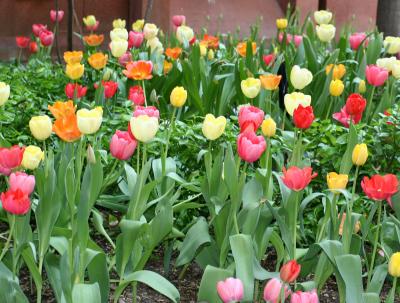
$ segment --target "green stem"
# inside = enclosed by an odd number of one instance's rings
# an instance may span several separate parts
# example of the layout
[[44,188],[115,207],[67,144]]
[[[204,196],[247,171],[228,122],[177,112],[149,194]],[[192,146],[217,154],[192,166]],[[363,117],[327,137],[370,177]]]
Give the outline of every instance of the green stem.
[[285,127],[286,113],[287,113],[285,108],[283,115],[282,122],[282,127],[281,128],[283,133]]
[[15,215],[10,215],[11,217],[11,221],[9,222],[10,228],[9,234],[6,241],[5,245],[2,252],[0,256],[0,261],[2,260],[4,256],[7,252],[9,248],[11,240],[11,239],[13,235],[15,224]]
[[297,226],[298,208],[298,199],[299,193],[296,193],[296,195],[293,212],[294,214],[293,227],[292,225],[293,231],[292,229],[293,241],[293,254],[291,259],[296,259],[296,249],[297,231]]
[[146,144],[144,144],[143,147],[142,163],[142,168],[144,167],[147,161],[147,153]]
[[371,111],[373,100],[373,98],[375,90],[375,86],[373,86],[372,89],[370,97],[368,101],[367,106],[365,117],[366,121],[370,121],[370,117],[369,116]]
[[146,94],[145,83],[143,79],[142,84],[144,96],[145,105],[147,108],[147,99]]
[[170,138],[175,126],[175,120],[176,112],[177,108],[175,106],[173,109],[173,113],[172,113],[170,126],[167,133],[166,145],[164,153],[162,160],[162,174],[164,177],[165,173],[166,165],[166,160],[168,156],[168,154]]
[[380,225],[381,221],[382,207],[382,202],[380,201],[379,200],[378,210],[377,229],[374,241],[372,256],[370,267],[368,273],[367,289],[368,289],[371,281],[372,274],[374,267],[375,258],[376,254],[378,241],[379,237]]
[[140,172],[140,147],[141,145],[138,141],[137,150],[137,163],[136,167],[137,165],[136,170],[137,174],[141,173]]
[[330,101],[327,112],[325,117],[325,121],[326,120],[329,118],[332,106],[335,99],[334,97],[332,98],[333,97],[328,98],[330,99]]
[[265,198],[268,198],[269,188],[270,181],[272,173],[272,158],[271,160],[272,155],[270,151],[270,139],[268,138],[266,138],[267,143],[266,154],[266,168],[267,172],[266,177],[266,182],[265,195],[264,193]]
[[332,224],[331,229],[332,227],[331,235],[330,239],[334,239],[337,237],[338,233],[338,226],[337,222],[338,218],[337,204],[338,194],[334,192],[331,207],[331,220]]

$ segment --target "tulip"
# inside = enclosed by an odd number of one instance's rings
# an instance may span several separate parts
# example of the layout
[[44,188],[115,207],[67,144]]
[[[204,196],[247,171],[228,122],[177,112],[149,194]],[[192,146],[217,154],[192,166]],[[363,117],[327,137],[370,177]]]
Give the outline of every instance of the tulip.
[[76,80],[80,78],[81,78],[84,72],[84,65],[79,63],[74,63],[76,64],[68,64],[67,63],[65,72],[68,77],[72,80]]
[[174,15],[172,18],[172,22],[175,27],[178,27],[185,24],[186,20],[186,17],[183,15]]
[[368,157],[368,149],[366,144],[364,143],[360,144],[356,144],[352,152],[352,160],[353,164],[357,166],[361,166],[364,165]]
[[349,37],[349,41],[350,45],[353,50],[357,50],[363,41],[365,41],[365,45],[366,47],[368,43],[368,39],[366,39],[366,34],[364,33],[354,33]]
[[265,140],[263,136],[257,136],[254,132],[250,131],[246,131],[239,134],[237,141],[237,148],[239,156],[245,161],[251,163],[257,161],[265,150],[266,148],[266,144]]
[[26,174],[27,173],[21,172],[17,172],[15,173],[11,173],[9,180],[10,190],[14,191],[18,189],[19,189],[24,193],[29,196],[34,190],[35,184],[35,176]]
[[207,114],[205,117],[202,127],[202,132],[205,137],[209,140],[215,140],[219,138],[224,132],[226,125],[226,119],[224,116],[220,116],[216,118],[213,114]]
[[173,66],[174,65],[166,60],[164,60],[163,65],[163,71],[164,75],[168,74],[171,69],[172,69]]
[[146,40],[149,40],[156,37],[158,33],[158,29],[156,25],[155,24],[147,23],[144,26],[143,30],[144,36]]
[[306,292],[298,291],[292,294],[290,303],[319,303],[318,295],[317,294],[315,289],[312,290],[308,292]]
[[392,54],[396,54],[400,52],[400,37],[387,36],[384,40],[383,45],[387,52],[387,53]]
[[301,104],[294,110],[293,115],[293,121],[296,127],[302,129],[306,129],[310,127],[315,118],[314,113],[313,115],[313,110],[312,106],[303,107]]
[[359,93],[365,93],[366,91],[366,87],[365,80],[361,80],[359,83],[358,88]]
[[245,80],[242,80],[241,83],[241,89],[244,95],[248,98],[254,98],[259,94],[261,87],[261,83],[260,79],[252,78],[254,77],[250,77]]
[[120,40],[128,40],[128,31],[124,28],[115,28],[111,31],[110,32],[110,37],[111,41],[122,39]]
[[276,90],[279,86],[282,76],[280,75],[269,74],[265,75],[260,75],[260,80],[262,85],[264,89],[269,90]]
[[88,59],[90,66],[97,70],[103,69],[106,65],[108,60],[108,55],[106,55],[100,52],[99,52],[91,55]]
[[108,99],[112,98],[115,94],[118,88],[118,83],[114,81],[102,81],[102,85],[104,89],[104,95],[106,99]]
[[35,36],[38,37],[39,37],[39,36],[41,32],[42,31],[47,29],[47,25],[39,24],[33,24],[32,26],[32,30]]
[[11,189],[6,192],[1,193],[0,200],[1,200],[3,209],[12,214],[17,215],[22,215],[26,214],[29,210],[31,202],[27,194],[22,191],[21,189],[11,190]]
[[305,95],[302,93],[297,92],[293,92],[293,93],[285,95],[284,100],[285,109],[289,115],[293,116],[294,111],[300,104],[304,107],[310,106],[311,104],[311,96],[309,95]]
[[124,67],[126,67],[127,64],[132,61],[132,55],[130,51],[128,51],[120,57],[118,59],[119,64]]
[[96,26],[97,22],[98,22],[95,17],[94,15],[89,15],[83,18],[83,23],[86,25],[84,26],[91,27]]
[[375,86],[375,87],[380,86],[382,86],[388,78],[389,75],[388,70],[379,67],[375,65],[368,65],[366,68],[366,78],[369,84]]
[[182,25],[177,28],[176,35],[177,38],[180,43],[186,43],[190,41],[194,38],[194,34],[193,29],[187,26],[183,25]]
[[336,120],[339,121],[341,124],[347,128],[349,128],[350,119],[352,120],[352,124],[357,124],[361,121],[362,115],[362,113],[355,115],[349,115],[346,110],[346,107],[343,107],[340,112],[335,113],[331,116]]
[[185,103],[187,99],[187,92],[183,87],[179,86],[176,86],[172,91],[170,95],[170,102],[172,106],[177,107],[182,107]]
[[393,69],[391,71],[394,78],[399,79],[400,77],[400,60],[396,60],[393,64],[391,68]]
[[288,20],[284,18],[281,18],[276,20],[276,25],[279,30],[283,30],[287,28],[288,22]]
[[294,65],[292,69],[290,75],[290,80],[293,86],[297,89],[302,89],[308,85],[312,82],[313,76],[311,72],[307,69],[305,68],[301,68],[297,65]]
[[99,129],[101,125],[103,112],[102,107],[97,107],[91,110],[85,109],[81,109],[77,111],[77,122],[78,128],[80,132],[87,135],[96,133]]
[[63,57],[66,64],[70,64],[70,65],[78,63],[80,63],[83,58],[83,52],[81,51],[67,51],[65,52]]
[[205,57],[207,53],[207,47],[203,44],[200,43],[199,45],[201,58],[202,57]]
[[337,191],[338,189],[343,190],[346,188],[348,181],[348,175],[346,174],[338,174],[335,172],[331,172],[327,174],[327,181],[328,187],[332,192],[337,193],[339,193]]
[[155,136],[159,128],[159,125],[158,118],[154,117],[150,117],[147,115],[141,115],[136,117],[132,117],[130,121],[130,127],[131,131],[135,138],[141,142],[146,143],[150,142]]
[[10,86],[4,82],[0,82],[0,106],[2,106],[8,101],[10,94]]
[[126,70],[123,70],[123,74],[128,78],[136,80],[140,80],[151,79],[152,75],[153,65],[151,61],[138,60],[140,61],[137,61],[131,62],[126,65]]
[[104,35],[100,35],[92,34],[83,37],[84,40],[87,45],[95,47],[101,45],[103,43],[104,39]]
[[204,45],[206,48],[213,49],[215,50],[219,48],[219,39],[218,37],[206,34],[204,34],[202,41],[201,39],[200,45]]
[[334,38],[336,30],[335,26],[334,26],[331,24],[321,24],[316,27],[316,30],[318,38],[323,42],[328,42],[332,40]]
[[16,39],[16,43],[19,48],[27,48],[29,46],[30,38],[28,37],[21,36],[17,36]]
[[331,95],[336,97],[341,95],[342,94],[344,89],[344,85],[342,81],[338,79],[339,80],[332,80],[330,84],[329,90]]
[[[341,220],[338,233],[341,237],[343,235],[343,231],[344,225],[346,221],[346,216],[347,216],[345,212],[341,215],[339,214],[338,216],[339,220],[341,216]],[[360,230],[361,226],[360,220],[359,222],[358,220],[354,226],[354,228],[353,232],[357,234]]]
[[[292,42],[293,38],[294,37],[290,34],[287,34],[286,32],[286,44],[288,44]],[[278,38],[278,40],[281,44],[284,38],[284,33],[280,32],[282,33],[279,33]]]
[[376,64],[379,67],[385,69],[389,72],[393,72],[392,71],[397,61],[397,58],[393,56],[389,58],[381,58],[377,59]]
[[392,254],[389,261],[388,267],[388,271],[390,275],[396,278],[400,277],[400,252],[395,252],[397,253]]
[[87,87],[85,87],[76,83],[68,83],[65,87],[65,92],[66,96],[70,99],[78,98],[79,99],[85,96],[87,91]]
[[238,119],[240,128],[240,132],[242,132],[246,130],[250,130],[254,132],[259,128],[263,121],[264,117],[264,112],[260,109],[254,106],[251,106],[247,105],[245,106],[241,106],[239,110],[239,112]]
[[146,115],[150,117],[154,117],[158,119],[160,115],[158,110],[156,107],[152,106],[142,107],[144,106],[136,106],[135,110],[133,114],[134,117],[138,117],[142,115]]
[[269,66],[275,59],[275,55],[273,54],[269,54],[267,55],[263,55],[263,60],[266,66]]
[[50,118],[46,115],[41,115],[43,116],[35,116],[30,119],[29,123],[29,127],[32,134],[37,140],[43,141],[50,137],[50,136],[52,132],[52,123]]
[[130,87],[129,92],[129,100],[131,100],[132,101],[134,105],[142,105],[145,103],[145,99],[144,92],[142,88],[142,87],[137,85],[137,86]]
[[140,48],[140,47],[142,44],[144,39],[144,35],[142,32],[138,32],[130,31],[129,34],[128,43],[128,47],[130,48],[134,47],[135,48]]
[[23,156],[22,162],[22,166],[26,169],[34,170],[38,167],[40,163],[44,158],[44,153],[40,148],[36,146],[31,145],[27,147],[26,146]]
[[287,283],[290,283],[296,280],[300,272],[301,268],[301,266],[295,261],[297,260],[291,260],[283,265],[280,270],[280,276],[281,280]]
[[117,28],[121,28],[125,29],[126,25],[126,21],[122,19],[118,18],[118,19],[113,20],[113,23],[112,24],[114,29]]
[[291,166],[287,171],[285,167],[283,169],[283,174],[284,174],[281,178],[284,184],[290,189],[294,191],[300,191],[307,187],[311,180],[317,176],[317,173],[312,173],[312,168],[310,167],[305,167],[301,169],[301,168],[295,166]]
[[321,25],[322,24],[327,24],[331,21],[332,17],[332,13],[328,11],[324,10],[314,11],[314,18],[316,22],[317,23]]
[[8,176],[11,172],[14,169],[20,166],[22,161],[25,148],[20,148],[20,147],[16,145],[9,148],[0,147],[0,173]]
[[370,180],[366,175],[361,182],[361,186],[365,194],[371,199],[378,201],[387,200],[390,206],[392,206],[391,197],[397,192],[399,187],[399,183],[396,175],[392,174],[387,174],[383,176],[379,175],[373,175]]
[[219,296],[224,303],[238,302],[242,300],[243,299],[243,295],[244,289],[243,284],[240,279],[230,278],[228,278],[224,281],[219,281],[217,284],[217,291]]
[[[247,53],[247,42],[242,42],[237,44],[236,50],[241,57],[246,57]],[[251,42],[252,50],[252,55],[255,55],[257,50],[257,47],[256,42]]]
[[79,130],[77,123],[77,118],[74,112],[73,112],[61,117],[56,120],[53,125],[53,130],[57,135],[59,137],[64,141],[69,142],[73,142],[80,138],[81,137],[81,133]]
[[150,46],[150,52],[153,53],[157,51],[160,55],[161,54],[164,52],[162,43],[160,41],[158,38],[159,37],[154,37],[154,38],[147,40],[146,47],[149,48]]
[[182,49],[180,47],[177,47],[173,48],[168,48],[165,50],[165,54],[168,58],[172,59],[176,59],[175,60],[179,58],[182,52]]
[[214,59],[215,52],[214,54],[214,52],[211,48],[208,52],[207,56],[208,60],[210,60]]
[[45,29],[40,32],[39,37],[40,41],[43,46],[49,46],[53,43],[54,37],[54,33],[48,30]]
[[293,40],[296,47],[299,47],[303,40],[303,36],[301,35],[294,35],[294,39]]
[[128,160],[133,154],[135,150],[137,145],[137,141],[132,138],[131,137],[127,131],[123,131],[117,130],[113,136],[112,137],[110,144],[110,152],[112,156],[120,160]]
[[347,113],[352,116],[356,116],[362,114],[366,106],[366,101],[361,95],[353,93],[347,98],[345,108]]
[[275,136],[276,132],[276,125],[275,121],[271,118],[266,118],[262,123],[261,127],[263,135],[269,138]]
[[144,25],[144,19],[139,19],[135,21],[132,25],[132,30],[136,32],[142,32]]
[[128,48],[128,41],[121,39],[115,39],[117,40],[112,40],[110,44],[110,47],[112,55],[117,58],[121,57],[127,50]]
[[38,46],[36,41],[31,41],[29,44],[29,51],[32,53],[37,53],[38,51]]
[[50,10],[50,18],[52,22],[61,22],[64,16],[64,11],[62,10],[57,10],[59,11],[54,10]]
[[280,303],[280,298],[281,290],[284,286],[284,293],[285,299],[289,296],[290,292],[287,285],[284,285],[280,280],[276,278],[271,278],[267,283],[264,289],[263,296],[263,297],[266,302],[273,303]]
[[344,65],[342,64],[337,65],[331,64],[330,64],[326,67],[325,71],[328,76],[332,69],[333,68],[332,78],[333,80],[342,79],[346,72],[346,69]]

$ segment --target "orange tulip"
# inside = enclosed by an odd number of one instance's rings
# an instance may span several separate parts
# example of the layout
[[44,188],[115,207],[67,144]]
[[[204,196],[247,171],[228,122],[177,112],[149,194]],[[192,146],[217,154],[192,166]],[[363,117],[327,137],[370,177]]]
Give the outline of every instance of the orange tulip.
[[[241,42],[237,45],[236,49],[240,56],[244,57],[246,56],[247,48],[247,42]],[[256,48],[257,46],[255,42],[252,42],[252,54],[254,55],[256,52]]]
[[337,65],[331,64],[328,65],[327,65],[325,70],[327,76],[331,71],[333,67],[333,69],[332,78],[335,80],[339,80],[345,75],[346,71],[345,65],[341,64]]
[[128,62],[126,66],[126,70],[123,70],[123,74],[130,79],[139,80],[151,79],[152,77],[152,73],[153,65],[151,61],[139,60],[140,61]]
[[264,89],[269,90],[276,90],[278,87],[280,83],[282,76],[280,75],[268,74],[266,75],[260,75],[260,77],[261,83]]
[[70,100],[66,102],[58,101],[56,101],[53,106],[49,105],[48,108],[53,115],[56,119],[61,119],[71,115],[72,114],[76,113],[75,112],[76,107],[74,105],[72,100]]
[[77,118],[75,114],[76,113],[73,113],[61,118],[56,120],[53,125],[53,131],[64,141],[68,142],[72,142],[80,138],[81,137],[81,133],[78,128],[77,122]]
[[84,36],[83,38],[86,44],[90,46],[98,46],[102,44],[104,40],[104,35],[102,34],[100,35],[92,34],[90,35]]
[[203,38],[200,43],[207,47],[207,48],[216,49],[219,47],[219,39],[218,37],[206,34],[205,34]]
[[179,58],[182,52],[182,49],[180,47],[176,47],[174,48],[167,48],[165,51],[166,56],[172,59],[176,59],[175,60]]
[[102,52],[97,52],[99,53],[92,54],[88,59],[89,64],[94,68],[94,69],[99,70],[105,67],[107,63],[108,57],[108,56],[103,54]]
[[80,63],[83,57],[83,52],[81,51],[67,51],[65,52],[64,53],[64,61],[68,64],[73,64]]

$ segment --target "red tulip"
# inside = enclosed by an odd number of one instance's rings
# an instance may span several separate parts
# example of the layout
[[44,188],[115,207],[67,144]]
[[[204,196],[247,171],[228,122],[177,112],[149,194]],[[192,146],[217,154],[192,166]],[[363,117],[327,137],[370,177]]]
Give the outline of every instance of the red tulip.
[[267,55],[263,55],[263,60],[266,66],[269,66],[275,59],[275,55],[273,54],[269,54]]
[[18,189],[19,189],[23,192],[29,196],[33,191],[35,186],[35,178],[33,175],[29,175],[23,172],[18,172],[14,173],[11,173],[10,177],[9,178],[10,190],[14,191]]
[[143,115],[146,115],[150,117],[154,117],[159,118],[159,112],[157,108],[153,106],[149,106],[145,107],[141,106],[136,106],[134,111],[133,116],[136,117]]
[[386,69],[379,67],[375,65],[368,65],[366,68],[366,78],[369,84],[375,86],[375,87],[380,86],[382,86],[388,78],[389,74],[389,73]]
[[308,292],[297,291],[291,295],[291,299],[290,303],[319,303],[319,301],[317,293],[315,289]]
[[346,108],[347,107],[343,107],[340,112],[335,113],[331,116],[336,120],[339,121],[341,124],[347,128],[349,128],[350,119],[352,119],[352,124],[357,124],[361,121],[362,115],[362,113],[352,116],[347,113]]
[[50,10],[50,18],[52,22],[57,22],[55,21],[61,22],[64,16],[64,11],[62,10],[58,10],[58,15],[56,10]]
[[366,38],[366,34],[364,33],[354,33],[349,37],[349,41],[350,45],[353,50],[357,50],[363,41],[365,40],[365,46],[369,45],[368,44],[368,39],[364,39]]
[[32,30],[35,36],[38,37],[39,37],[40,33],[44,30],[47,30],[47,25],[39,24],[33,24],[32,26]]
[[359,94],[353,93],[347,98],[346,102],[345,109],[348,115],[354,116],[361,115],[365,109],[367,101]]
[[22,148],[17,145],[14,146],[10,148],[0,148],[0,173],[8,176],[14,168],[16,168],[20,166],[22,161],[25,148],[23,146]]
[[303,39],[303,36],[301,35],[294,35],[294,43],[296,47],[300,47],[298,46],[302,43]]
[[172,22],[175,27],[178,27],[182,25],[183,24],[185,24],[186,18],[184,15],[174,15],[172,18]]
[[114,157],[120,160],[128,160],[133,154],[135,150],[137,145],[137,141],[132,137],[134,136],[131,137],[127,131],[123,131],[117,130],[113,136],[112,137],[110,144],[110,151],[113,157]]
[[48,30],[45,29],[40,32],[39,37],[40,40],[42,45],[45,46],[49,46],[53,43],[54,37],[54,33]]
[[379,201],[383,200],[387,200],[390,206],[392,206],[391,197],[398,191],[399,183],[396,175],[388,174],[383,176],[379,175],[373,175],[370,180],[366,175],[361,182],[361,186],[365,194],[371,199]]
[[31,41],[29,44],[29,51],[32,53],[37,53],[38,51],[38,45],[36,41]]
[[135,47],[133,48],[138,48],[141,46],[144,39],[144,34],[141,32],[130,31],[129,33],[128,46],[130,48]]
[[145,103],[145,99],[143,90],[141,86],[137,85],[129,88],[129,100],[131,100],[132,101],[134,105],[142,105]]
[[29,37],[21,36],[17,36],[16,39],[16,43],[19,48],[27,48],[29,45],[30,39]]
[[76,98],[80,99],[81,98],[85,96],[87,92],[87,87],[85,87],[76,83],[68,83],[65,87],[65,92],[66,96],[70,99],[74,99],[76,93]]
[[301,268],[301,266],[295,261],[297,260],[291,260],[282,266],[280,270],[280,276],[281,280],[287,283],[290,283],[296,280],[300,272]]
[[260,109],[254,106],[246,105],[248,106],[244,106],[240,107],[238,118],[239,121],[240,131],[243,132],[248,129],[254,132],[259,128],[262,123],[264,119],[264,112]]
[[118,83],[114,81],[102,81],[102,85],[104,88],[104,94],[106,99],[112,98],[115,94],[118,88]]
[[12,190],[10,189],[6,192],[1,193],[0,199],[1,199],[3,209],[12,214],[18,215],[22,215],[27,213],[29,210],[31,202],[27,194],[22,191],[21,189],[17,188],[16,190]]
[[281,178],[284,184],[290,189],[296,191],[298,191],[302,190],[306,187],[307,187],[311,180],[317,176],[317,173],[312,173],[312,168],[310,167],[305,167],[301,169],[301,168],[295,166],[291,166],[287,171],[284,166],[283,173],[284,174]]
[[280,301],[280,295],[282,287],[284,287],[284,291],[285,299],[289,296],[290,292],[287,285],[283,285],[283,284],[280,280],[276,278],[273,278],[269,280],[264,289],[263,296],[263,297],[266,302],[273,303],[279,303]]
[[315,117],[313,113],[313,109],[312,106],[308,106],[304,107],[301,104],[294,110],[293,115],[293,121],[296,127],[301,129],[305,129],[309,128],[314,120]]
[[239,156],[245,161],[251,163],[257,161],[265,150],[266,148],[266,144],[265,140],[263,136],[258,136],[252,131],[246,131],[241,133],[240,133],[237,139],[237,148]]

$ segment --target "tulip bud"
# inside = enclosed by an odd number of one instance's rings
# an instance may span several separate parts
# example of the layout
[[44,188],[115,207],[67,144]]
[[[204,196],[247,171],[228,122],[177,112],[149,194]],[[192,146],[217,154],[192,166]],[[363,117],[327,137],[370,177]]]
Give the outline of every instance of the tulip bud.
[[332,192],[337,193],[337,191],[334,191],[339,189],[343,190],[346,188],[348,181],[348,175],[346,174],[338,174],[335,172],[329,172],[327,176],[327,181],[328,187]]
[[360,144],[356,144],[353,150],[352,155],[352,161],[354,165],[360,166],[364,165],[368,157],[368,149],[366,144],[364,143]]
[[279,30],[281,30],[286,29],[288,24],[288,20],[284,18],[281,18],[276,20],[276,25]]
[[187,99],[187,92],[183,87],[179,86],[176,86],[172,91],[170,97],[170,103],[175,107],[182,107],[185,103]]
[[342,81],[340,80],[332,80],[330,84],[329,91],[330,89],[330,94],[333,96],[339,96],[343,93],[344,87],[344,85]]
[[291,260],[282,266],[280,272],[280,276],[281,280],[287,283],[290,283],[296,280],[300,272],[301,268],[301,266],[295,261],[297,260]]
[[311,72],[307,69],[305,68],[301,68],[297,65],[294,65],[292,69],[290,75],[290,80],[293,86],[297,89],[302,89],[308,85],[312,82],[313,76]]
[[200,55],[203,57],[205,57],[207,53],[207,49],[206,45],[205,45],[201,43],[200,44],[199,46],[200,50]]
[[86,26],[91,26],[89,27],[95,26],[97,21],[94,15],[89,15],[85,17],[84,16],[83,21]]
[[0,106],[4,105],[8,100],[10,95],[10,86],[7,84],[3,82],[0,82]]
[[224,116],[220,116],[216,119],[215,116],[211,114],[207,114],[205,117],[202,128],[203,135],[209,140],[215,140],[221,136],[224,132],[226,124],[226,119]]
[[244,288],[243,284],[240,279],[230,278],[228,278],[224,281],[219,281],[217,284],[217,291],[219,296],[224,303],[237,302],[241,301],[243,298]]
[[210,60],[214,59],[214,52],[211,48],[208,52],[208,56],[207,54],[208,60]]
[[92,164],[96,164],[96,159],[94,151],[91,145],[89,144],[87,148],[87,159],[88,163]]
[[143,31],[145,39],[148,40],[152,39],[156,37],[158,33],[158,29],[156,25],[151,23],[146,23],[143,28]]
[[383,45],[387,52],[387,53],[392,54],[396,54],[400,52],[400,37],[387,36],[384,40]]
[[400,277],[400,252],[395,252],[390,258],[388,266],[388,271],[390,275],[396,278]]
[[32,146],[30,146],[26,147],[23,156],[22,163],[21,163],[24,168],[32,170],[36,169],[44,158],[44,154],[42,150],[39,147],[30,145]]
[[102,80],[105,81],[109,81],[111,77],[112,73],[112,69],[108,68],[107,68],[105,69],[104,70]]
[[361,80],[359,83],[358,89],[359,93],[365,93],[366,91],[366,85],[365,80]]
[[269,138],[275,136],[276,132],[276,125],[275,121],[271,118],[268,118],[264,120],[261,127],[262,131],[263,135]]
[[194,34],[193,29],[185,25],[180,25],[182,26],[179,26],[176,32],[176,36],[179,42],[182,43],[188,43],[194,38]]
[[110,32],[110,37],[112,41],[120,39],[124,40],[128,40],[129,35],[127,30],[124,28],[115,28],[111,31]]
[[42,115],[44,116],[36,116],[31,118],[29,122],[30,131],[35,138],[42,141],[47,139],[51,135],[52,131],[52,124],[51,119],[46,115]]
[[150,94],[150,102],[152,103],[156,103],[158,101],[157,94],[155,89],[153,89]]
[[116,39],[111,41],[110,46],[111,52],[114,57],[118,58],[125,54],[128,48],[128,41],[121,39]]

